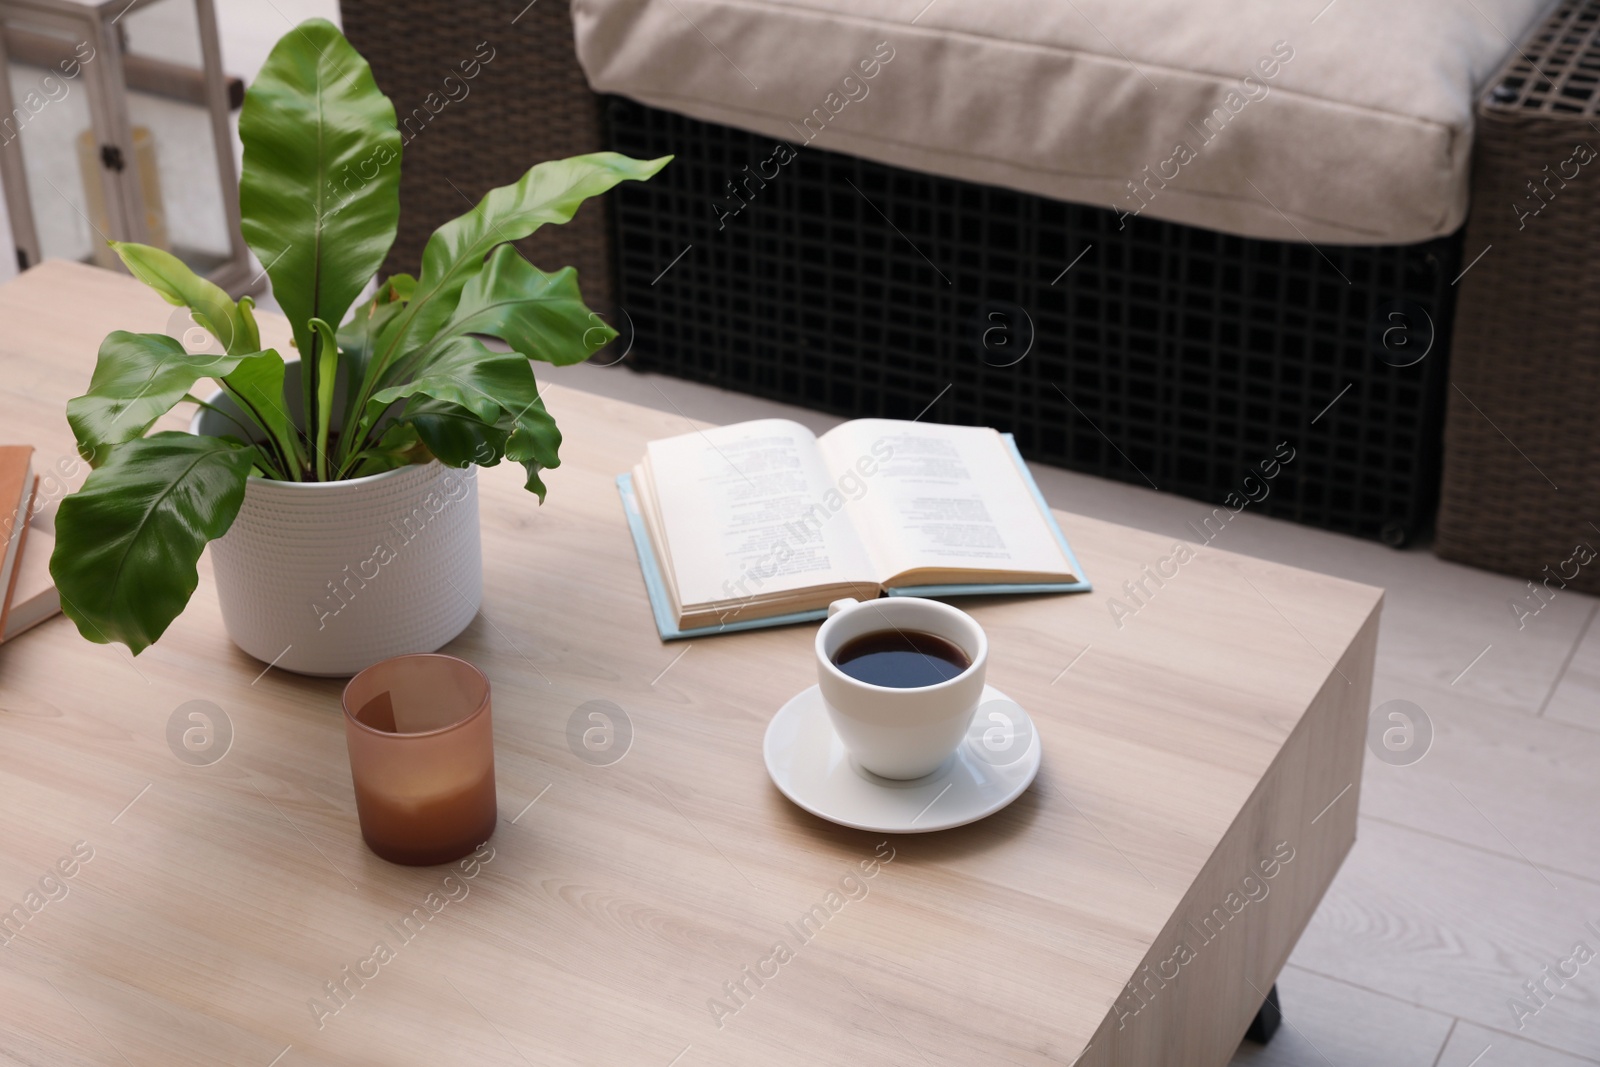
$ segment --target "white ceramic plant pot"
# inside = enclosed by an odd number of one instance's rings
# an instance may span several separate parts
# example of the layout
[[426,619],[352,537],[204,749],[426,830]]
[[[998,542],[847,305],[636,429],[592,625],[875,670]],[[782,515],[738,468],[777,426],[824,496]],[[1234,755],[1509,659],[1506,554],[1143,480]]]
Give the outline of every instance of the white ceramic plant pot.
[[[228,532],[209,546],[224,624],[232,642],[251,656],[285,670],[309,675],[347,676],[390,656],[435,651],[460,633],[476,615],[483,595],[476,468],[451,469],[435,461],[349,481],[294,483],[250,477],[239,514]],[[238,435],[238,428],[215,413],[202,408],[191,423],[191,433]],[[226,410],[233,407],[220,392],[207,401]],[[290,374],[286,386],[298,389],[298,373]]]

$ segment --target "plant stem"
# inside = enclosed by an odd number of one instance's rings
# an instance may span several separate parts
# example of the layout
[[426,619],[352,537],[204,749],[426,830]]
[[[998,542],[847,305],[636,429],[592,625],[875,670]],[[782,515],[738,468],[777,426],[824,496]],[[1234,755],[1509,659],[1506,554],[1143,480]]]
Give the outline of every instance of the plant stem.
[[[301,370],[303,411],[305,415],[306,429],[302,435],[308,448],[315,449],[316,403],[315,405],[320,338],[316,330],[312,327],[310,340],[309,351],[302,353],[302,363]],[[314,462],[315,458],[314,452],[309,458]]]
[[340,469],[339,477],[358,477],[357,471],[365,464],[385,454],[376,447],[364,449],[348,458],[345,463],[344,467]]
[[360,460],[372,453],[372,448],[366,448],[344,457],[340,462],[335,475],[336,479],[341,479],[354,470]]
[[[191,394],[187,394],[181,399],[194,403],[201,408],[214,412],[231,422],[241,430],[241,438],[248,443],[254,436],[249,428],[225,410],[199,398]],[[289,473],[279,466],[272,453],[261,452],[262,458],[272,464],[265,472],[282,480],[289,480]]]
[[313,317],[309,324],[320,341],[318,346],[322,353],[315,385],[315,410],[308,412],[315,425],[318,480],[331,481],[327,449],[331,423],[334,390],[337,380],[339,353],[335,336],[331,326],[322,319]]
[[[276,449],[284,465],[287,478],[296,481],[301,480],[296,464],[291,460],[290,455],[272,433],[266,421],[257,408],[242,394],[228,383],[225,378],[216,379],[227,394],[254,422],[262,437]],[[247,432],[247,441],[253,442],[255,436]]]
[[[307,468],[307,460],[300,446],[299,433],[289,415],[281,406],[276,409],[282,417],[289,430],[286,436],[279,436],[269,427],[259,411],[252,406],[251,413],[261,424],[269,440],[284,458],[287,468],[294,473],[292,480],[301,481],[301,472]],[[227,381],[221,379],[221,385],[244,406],[245,402],[242,396],[238,395]]]

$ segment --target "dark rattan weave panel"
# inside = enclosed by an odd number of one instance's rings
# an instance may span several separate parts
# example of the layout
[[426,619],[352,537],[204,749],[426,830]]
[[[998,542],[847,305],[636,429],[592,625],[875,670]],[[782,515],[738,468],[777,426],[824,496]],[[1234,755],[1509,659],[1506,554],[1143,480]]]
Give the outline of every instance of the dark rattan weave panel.
[[1480,257],[1464,279],[1447,423],[1445,461],[1436,550],[1440,556],[1509,573],[1540,584],[1520,601],[1529,614],[1563,586],[1600,594],[1600,479],[1600,298],[1600,256],[1600,135],[1600,1],[1568,0],[1513,57],[1478,107],[1472,208],[1466,229],[1466,252]]
[[[426,239],[441,224],[470,210],[488,189],[514,181],[537,162],[601,150],[599,102],[589,89],[575,57],[569,0],[541,0],[537,5],[496,0],[340,0],[344,33],[369,61],[378,84],[394,102],[403,137],[400,229],[383,271],[417,273]],[[546,270],[576,266],[583,294],[592,307],[606,307],[611,299],[609,221],[602,201],[587,203],[567,225],[545,227],[517,245],[532,263]],[[463,77],[463,62],[477,71],[470,79]]]
[[639,157],[675,153],[678,159],[652,181],[614,194],[620,302],[635,325],[632,357],[639,366],[848,416],[916,417],[993,426],[1014,433],[1027,457],[1219,503],[1285,441],[1296,451],[1256,510],[1398,544],[1429,525],[1436,496],[1443,397],[1459,239],[1387,248],[1322,247],[1253,240],[1141,218],[1121,224],[1115,212],[912,172],[804,146],[790,163],[774,162],[773,140],[615,99],[608,108],[612,147]]

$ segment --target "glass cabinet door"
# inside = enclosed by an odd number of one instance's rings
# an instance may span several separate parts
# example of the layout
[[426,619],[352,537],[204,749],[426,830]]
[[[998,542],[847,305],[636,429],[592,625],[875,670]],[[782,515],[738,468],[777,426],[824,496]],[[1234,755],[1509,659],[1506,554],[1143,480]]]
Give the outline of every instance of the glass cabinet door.
[[[145,242],[172,252],[198,274],[207,276],[234,257],[229,198],[236,196],[234,187],[224,188],[214,117],[210,106],[214,89],[205,59],[199,10],[195,0],[140,0],[116,22],[127,92],[127,109],[133,152],[130,164],[136,174],[137,196],[131,211],[141,219]],[[226,144],[226,173],[232,172],[232,144]]]
[[6,186],[13,236],[19,250],[19,266],[24,268],[43,258],[59,258],[110,265],[105,241],[119,232],[123,221],[120,203],[106,189],[95,119],[100,58],[93,23],[8,13],[0,16],[0,178]]
[[64,258],[116,269],[121,263],[106,243],[112,239],[146,243],[171,252],[198,274],[237,294],[256,285],[239,229],[236,167],[229,123],[229,85],[221,69],[214,12],[209,0],[134,0],[117,6],[97,0],[13,0],[0,6],[0,173],[20,269],[46,258]]

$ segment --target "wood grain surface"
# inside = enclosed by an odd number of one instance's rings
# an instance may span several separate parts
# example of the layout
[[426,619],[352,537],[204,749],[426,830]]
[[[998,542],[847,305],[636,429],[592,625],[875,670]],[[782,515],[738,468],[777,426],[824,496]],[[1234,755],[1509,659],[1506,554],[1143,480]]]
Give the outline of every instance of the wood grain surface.
[[[798,811],[766,779],[760,744],[770,714],[814,677],[806,625],[663,645],[656,636],[613,482],[652,438],[686,431],[682,417],[552,386],[545,397],[566,438],[542,509],[508,467],[481,471],[485,591],[482,615],[446,650],[480,664],[493,682],[501,824],[476,865],[406,870],[372,857],[359,838],[335,682],[290,676],[236,651],[223,631],[207,562],[189,609],[146,654],[86,642],[61,618],[0,649],[0,910],[22,905],[25,918],[0,934],[0,1062],[23,1064],[630,1064],[1225,1064],[1354,839],[1380,590],[1204,547],[1146,595],[1165,606],[1114,619],[1108,604],[1174,552],[1174,540],[1074,514],[1057,513],[1097,592],[963,602],[991,634],[990,680],[1028,708],[1042,736],[1045,763],[1036,784],[1007,810],[978,824],[933,835],[888,837],[839,828]],[[112,328],[164,332],[175,311],[127,277],[48,262],[0,288],[0,439],[36,444],[40,469],[74,458],[63,404],[86,387],[99,339]],[[168,745],[168,721],[190,700],[215,704],[233,731],[227,755],[206,767],[184,764]],[[630,737],[623,757],[604,766],[576,754],[568,728],[589,701],[610,701]],[[285,343],[283,320],[261,314],[263,337]]]

